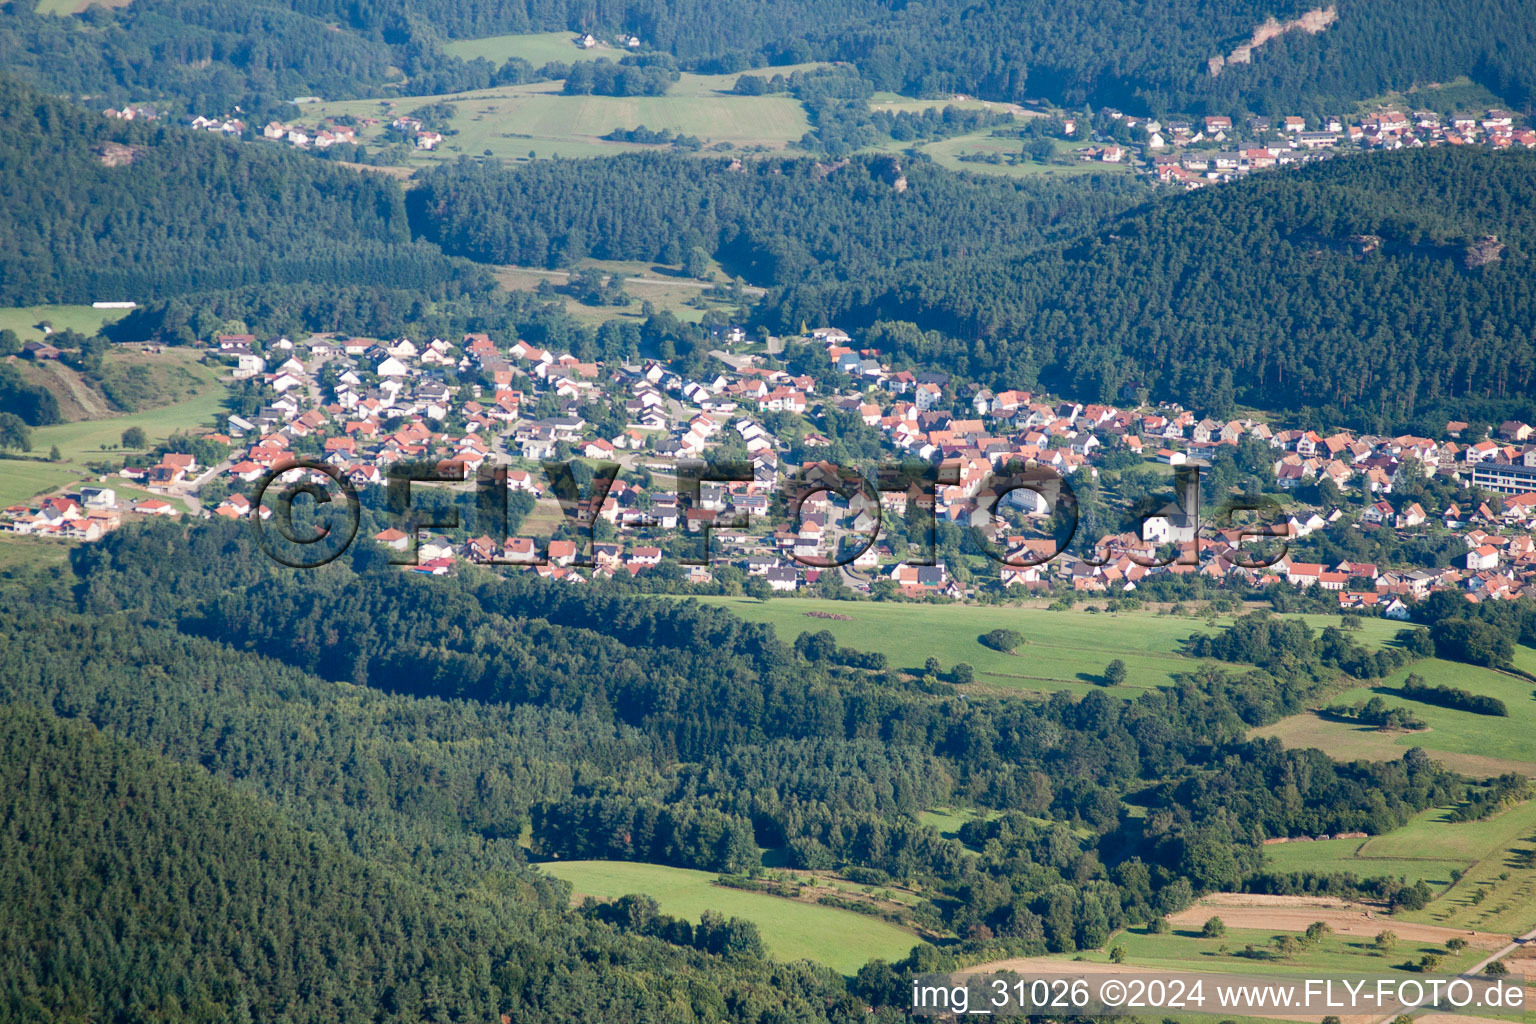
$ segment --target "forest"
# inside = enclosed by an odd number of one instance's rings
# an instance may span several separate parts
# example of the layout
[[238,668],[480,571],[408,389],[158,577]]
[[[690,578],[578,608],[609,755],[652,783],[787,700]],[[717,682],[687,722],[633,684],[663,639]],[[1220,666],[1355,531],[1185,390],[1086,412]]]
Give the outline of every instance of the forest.
[[[1491,415],[1527,400],[1536,372],[1531,254],[1536,251],[1536,155],[1439,149],[1341,158],[1193,194],[1153,198],[1121,178],[1070,184],[1002,181],[950,174],[919,159],[861,156],[835,168],[812,160],[757,160],[736,170],[726,163],[662,154],[496,168],[434,168],[408,198],[414,230],[452,254],[483,261],[555,266],[580,258],[680,260],[699,246],[749,282],[772,288],[757,316],[775,331],[822,324],[864,329],[864,340],[902,365],[958,373],[997,387],[1048,387],[1084,400],[1113,401],[1136,384],[1219,417],[1237,404],[1380,429],[1474,405]],[[1492,263],[1469,259],[1469,248],[1493,235],[1501,249]]]
[[[1130,702],[1102,694],[1045,701],[964,700],[914,684],[899,667],[867,669],[805,656],[769,631],[700,605],[469,573],[439,583],[404,577],[383,567],[281,573],[255,551],[238,523],[124,530],[80,552],[55,607],[17,611],[0,699],[84,715],[97,725],[302,808],[289,811],[318,829],[349,821],[359,840],[426,828],[436,845],[459,852],[428,869],[447,876],[479,858],[520,860],[513,838],[531,823],[534,855],[644,859],[712,870],[742,870],[756,845],[783,849],[793,866],[872,868],[955,896],[928,912],[958,934],[1014,936],[1068,949],[1084,943],[1079,914],[1114,926],[1186,900],[1191,889],[1237,886],[1258,867],[1263,837],[1324,831],[1386,831],[1461,785],[1416,752],[1399,763],[1336,765],[1317,753],[1244,740],[1247,728],[1299,710],[1344,663],[1369,674],[1389,668],[1359,657],[1343,635],[1289,628],[1289,656],[1279,676],[1257,666],[1241,677],[1206,671]],[[978,861],[915,820],[917,810],[956,799],[1043,816],[1057,825]],[[337,684],[360,685],[379,715],[329,717],[322,761],[301,768],[283,722],[330,706]],[[464,741],[482,729],[539,730],[538,722],[565,722],[545,739],[490,746],[455,742],[453,757],[393,749],[433,716]],[[1273,644],[1256,618],[1221,650],[1231,658]],[[1146,822],[1128,823],[1118,808],[1133,795],[1156,810]],[[1053,908],[1052,886],[1091,881],[1068,908]],[[65,627],[45,632],[22,619],[61,614]],[[1301,788],[1300,802],[1277,800],[1283,779]],[[408,732],[366,740],[357,730],[396,729]],[[112,666],[90,659],[98,648],[116,652]],[[186,676],[173,668],[191,658],[203,667]],[[159,708],[147,716],[134,709],[146,698]],[[239,741],[219,721],[237,717]],[[389,858],[411,864],[407,843]],[[1026,855],[1041,871],[1020,871]]]
[[[1412,908],[1428,895],[1398,879],[1263,871],[1264,838],[1340,831],[1389,832],[1429,805],[1488,806],[1508,795],[1474,787],[1413,748],[1397,761],[1343,763],[1246,734],[1312,704],[1336,679],[1375,680],[1435,648],[1425,629],[1373,655],[1343,632],[1253,613],[1189,646],[1245,669],[1199,669],[1130,701],[1103,692],[1038,700],[991,697],[919,678],[920,669],[846,657],[811,633],[792,644],[719,608],[594,582],[582,588],[471,569],[441,580],[404,575],[375,559],[351,558],[306,574],[280,568],[255,549],[244,523],[133,524],[75,551],[68,566],[0,572],[1,613],[0,726],[5,746],[0,875],[14,898],[0,912],[5,1015],[40,1020],[62,1013],[98,1018],[415,1020],[499,1012],[577,1020],[870,1020],[902,1019],[901,972],[1006,956],[1096,948],[1113,929],[1178,909],[1213,889],[1363,894]],[[789,866],[912,885],[925,895],[909,914],[935,938],[900,965],[872,962],[853,979],[765,959],[756,929],[742,921],[672,921],[645,901],[567,909],[565,888],[537,872],[540,859],[620,859],[750,875],[765,847]],[[1469,611],[1437,601],[1425,623],[1472,622],[1525,638],[1535,615],[1528,606]],[[917,819],[923,809],[959,804],[989,812],[949,839]]]
[[407,196],[413,231],[452,254],[483,262],[556,267],[584,258],[653,260],[680,265],[689,249],[699,246],[751,283],[772,287],[799,281],[841,281],[856,289],[917,261],[947,262],[1005,246],[1027,247],[1087,230],[1147,194],[1127,177],[1094,178],[1087,182],[1021,181],[954,175],[930,163],[887,155],[859,155],[838,166],[807,159],[771,158],[742,163],[647,152],[608,159],[532,163],[514,168],[468,165],[429,169]]
[[877,88],[930,97],[961,93],[1004,102],[1038,98],[1068,105],[1119,106],[1138,113],[1332,114],[1365,97],[1467,75],[1522,108],[1531,103],[1536,34],[1519,0],[1474,0],[1453,7],[1417,0],[1385,5],[1367,0],[1334,3],[1337,18],[1321,33],[1290,31],[1256,49],[1250,63],[1229,63],[1212,75],[1208,62],[1246,41],[1267,18],[1288,21],[1323,6],[1312,0],[1217,2],[1213,0],[1167,0],[1151,6],[1118,0],[1059,0],[1026,6],[1021,0],[982,5],[965,0],[912,4],[883,0],[775,3],[680,0],[475,0],[459,3],[388,0],[270,0],[252,5],[219,0],[140,0],[121,8],[94,8],[70,18],[36,14],[24,0],[11,0],[0,33],[0,62],[50,91],[228,108],[240,101],[250,110],[305,94],[352,99],[391,90],[424,96],[517,80],[528,71],[451,57],[441,48],[444,41],[505,33],[560,30],[635,33],[650,47],[698,70],[722,73],[815,60],[851,61]]
[[[1088,400],[1114,400],[1133,381],[1219,418],[1239,402],[1291,415],[1312,409],[1315,419],[1381,429],[1464,402],[1497,404],[1523,401],[1536,370],[1529,330],[1536,307],[1528,266],[1535,156],[1435,150],[1339,158],[1292,173],[1259,175],[1228,187],[1158,199],[1074,240],[1011,253],[1004,249],[949,262],[912,263],[884,283],[793,285],[779,293],[770,317],[776,325],[806,322],[868,325],[880,320],[908,321],[938,331],[889,334],[888,355],[1009,386],[1043,385]],[[1484,266],[1468,259],[1468,247],[1489,235],[1503,245],[1501,258]]]
[[431,246],[412,242],[399,183],[381,176],[360,174],[269,147],[252,147],[167,125],[105,119],[0,78],[0,173],[7,185],[7,200],[0,208],[0,230],[8,240],[0,259],[0,303],[84,303],[127,296],[140,300],[250,285],[370,283],[414,288],[426,294],[467,273]]

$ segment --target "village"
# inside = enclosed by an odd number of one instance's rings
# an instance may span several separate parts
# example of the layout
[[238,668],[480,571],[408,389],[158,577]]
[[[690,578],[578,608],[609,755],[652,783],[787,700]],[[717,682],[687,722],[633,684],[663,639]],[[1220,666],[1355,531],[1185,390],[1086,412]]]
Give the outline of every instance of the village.
[[[1528,530],[1536,511],[1536,428],[1518,421],[1498,424],[1488,437],[1470,437],[1468,423],[1448,422],[1442,438],[1278,430],[1252,419],[1215,420],[1177,406],[1081,404],[1023,390],[995,391],[935,374],[892,368],[879,351],[859,349],[845,332],[829,326],[780,342],[816,364],[799,375],[748,347],[741,329],[720,330],[712,375],[692,380],[653,360],[607,365],[481,334],[423,343],[316,335],[301,341],[221,334],[203,356],[226,367],[230,383],[262,397],[259,413],[227,416],[195,442],[198,452],[165,450],[86,484],[0,511],[0,531],[90,543],[134,518],[192,515],[240,519],[253,514],[248,491],[274,468],[295,460],[320,461],[357,488],[381,487],[397,463],[430,461],[469,488],[482,467],[506,467],[506,486],[531,509],[506,537],[409,536],[394,526],[371,532],[372,542],[395,552],[414,551],[410,571],[443,575],[463,562],[499,563],[574,582],[672,567],[686,583],[705,584],[726,565],[768,593],[843,586],[878,595],[964,599],[994,594],[1128,595],[1159,575],[1198,575],[1213,585],[1245,589],[1283,585],[1337,592],[1338,606],[1405,617],[1410,602],[1449,588],[1479,600],[1517,597],[1536,585],[1536,549]],[[1265,486],[1285,512],[1265,525],[1276,540],[1298,542],[1319,531],[1451,532],[1464,550],[1448,565],[1322,564],[1287,554],[1266,564],[1251,551],[1254,528],[1202,521],[1198,493],[1178,467],[1209,466],[1226,451],[1257,443],[1268,453]],[[1141,518],[1141,530],[1102,536],[1064,551],[1051,530],[1060,496],[1051,479],[1082,489],[1108,464],[1155,468],[1171,501]],[[845,487],[828,461],[852,449],[839,434],[850,425],[878,439],[882,461],[932,466],[934,482],[882,489]],[[618,475],[600,504],[562,512],[542,463],[552,459],[615,463]],[[735,460],[751,471],[699,484],[696,503],[677,491],[677,465],[683,459]],[[991,540],[992,558],[951,548],[935,559],[920,534],[930,520]],[[1451,482],[1466,498],[1431,511],[1393,491],[1405,479]],[[1046,485],[1000,494],[996,480],[1018,471],[1043,473]],[[1294,495],[1321,488],[1333,501],[1301,502]],[[792,475],[802,501],[777,501]]]
[[[1355,120],[1330,115],[1313,121],[1295,115],[1276,119],[1256,116],[1234,122],[1230,116],[1206,116],[1198,121],[1171,119],[1165,122],[1111,111],[1108,117],[1130,131],[1131,145],[1108,141],[1079,150],[1079,159],[1111,163],[1139,159],[1137,169],[1167,184],[1193,189],[1237,179],[1255,171],[1303,164],[1343,153],[1476,145],[1499,150],[1536,148],[1536,129],[1507,110],[1487,108],[1482,114],[1460,113],[1445,117],[1435,111],[1421,110],[1408,114],[1396,109],[1384,109]],[[1069,122],[1069,132],[1077,126]]]

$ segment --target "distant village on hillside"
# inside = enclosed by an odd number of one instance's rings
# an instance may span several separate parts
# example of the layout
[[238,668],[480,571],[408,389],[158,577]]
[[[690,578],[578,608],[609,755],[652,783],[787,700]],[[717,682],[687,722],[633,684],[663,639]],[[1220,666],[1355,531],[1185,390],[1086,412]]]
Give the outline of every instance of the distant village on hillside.
[[[1136,160],[1139,169],[1165,183],[1192,189],[1240,178],[1255,171],[1301,164],[1352,151],[1386,151],[1429,147],[1479,145],[1498,150],[1536,148],[1536,129],[1507,110],[1495,109],[1446,117],[1425,109],[1408,114],[1392,108],[1352,121],[1336,115],[1311,122],[1297,115],[1276,119],[1255,116],[1236,122],[1228,116],[1206,116],[1198,122],[1174,119],[1163,122],[1110,111],[1110,118],[1129,129],[1134,142],[1127,144],[1106,141],[1079,151],[1080,159],[1113,163]],[[1077,128],[1075,122],[1068,124],[1069,133]]]
[[[472,480],[482,465],[507,466],[507,487],[532,497],[533,512],[511,536],[454,537],[383,529],[371,541],[399,552],[418,542],[416,572],[443,574],[466,562],[500,562],[571,582],[670,569],[699,584],[726,565],[780,593],[837,584],[876,594],[963,599],[993,593],[1129,594],[1161,574],[1198,575],[1213,585],[1238,588],[1287,586],[1336,592],[1340,607],[1405,616],[1408,603],[1449,588],[1481,601],[1531,594],[1536,583],[1536,428],[1520,421],[1497,424],[1487,437],[1472,437],[1465,422],[1447,422],[1442,437],[1376,436],[1274,428],[1250,418],[1217,420],[1177,406],[1082,404],[1024,390],[995,391],[937,374],[892,368],[879,351],[859,349],[845,332],[828,326],[782,342],[802,360],[796,373],[748,347],[741,329],[719,330],[712,373],[694,380],[652,360],[610,366],[482,334],[421,342],[317,335],[299,341],[221,334],[204,353],[261,406],[249,415],[229,415],[181,451],[166,448],[89,483],[0,511],[0,530],[89,543],[134,517],[193,515],[236,519],[253,514],[246,491],[273,468],[296,458],[319,460],[360,488],[383,484],[397,462],[428,460]],[[1208,464],[1242,444],[1263,453],[1264,486],[1286,504],[1277,532],[1293,542],[1320,531],[1448,532],[1460,541],[1454,564],[1434,566],[1306,562],[1290,557],[1256,568],[1238,529],[1196,528],[1198,497],[1187,490],[1142,520],[1141,531],[1101,537],[1092,559],[1075,550],[1058,556],[1049,530],[1056,496],[1048,487],[996,496],[990,481],[1006,469],[1045,467],[1078,489],[1098,480],[1101,467],[1161,466],[1171,495],[1177,466]],[[865,495],[813,492],[793,515],[774,502],[787,475],[834,481],[829,461],[852,449],[847,432],[858,431],[888,458],[914,460],[938,468],[941,484]],[[930,505],[938,523],[982,527],[1006,561],[917,564],[909,524]],[[616,462],[622,469],[606,498],[571,524],[551,495],[540,461],[572,458]],[[679,497],[672,474],[682,458],[733,459],[753,466],[749,479],[702,484],[696,508]],[[1434,510],[1394,492],[1404,479],[1448,481],[1465,498]],[[714,541],[709,565],[678,566],[706,524]],[[584,527],[594,527],[597,543],[587,552]],[[1325,500],[1295,501],[1302,490]]]

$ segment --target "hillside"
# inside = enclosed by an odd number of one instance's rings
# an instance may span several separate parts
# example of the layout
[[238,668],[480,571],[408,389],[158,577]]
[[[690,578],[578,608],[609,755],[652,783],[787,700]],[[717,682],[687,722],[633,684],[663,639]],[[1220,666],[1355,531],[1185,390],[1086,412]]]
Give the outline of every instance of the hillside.
[[[474,931],[499,932],[502,949],[516,931],[479,908],[428,896],[286,825],[269,808],[219,790],[209,779],[80,726],[9,704],[0,709],[0,798],[7,827],[0,835],[0,878],[7,896],[0,908],[0,954],[7,983],[0,1010],[7,1018],[142,1019],[153,1016],[190,1021],[380,1019],[380,995],[429,1013],[439,1000],[455,1004],[479,950],[465,941]],[[497,1003],[488,975],[465,991],[487,1019]]]
[[12,81],[0,80],[0,177],[7,183],[7,201],[0,210],[0,233],[8,240],[0,259],[0,304],[87,303],[104,298],[145,300],[201,290],[302,282],[332,286],[360,282],[428,289],[460,273],[432,247],[410,243],[400,185],[391,179],[332,167],[299,154],[243,145],[171,127],[105,119],[57,100],[43,98]]
[[962,260],[913,264],[875,284],[790,286],[770,314],[779,327],[806,322],[854,326],[892,319],[910,320],[945,336],[904,333],[887,342],[899,358],[1017,386],[1038,380],[1086,400],[1111,399],[1133,382],[1219,416],[1239,403],[1285,412],[1313,406],[1331,417],[1369,424],[1401,423],[1451,401],[1476,418],[1525,399],[1536,371],[1530,325],[1536,321],[1536,291],[1528,260],[1536,249],[1536,156],[1438,149],[1336,159],[1298,171],[1259,175],[1229,186],[1162,198],[1076,240],[1033,250],[1003,249]]
[[[403,852],[385,843],[369,861],[293,824],[283,812],[204,773],[42,710],[0,703],[0,820],[0,884],[8,896],[0,906],[0,1018],[21,1020],[336,1021],[496,1020],[502,1012],[521,1020],[601,1021],[636,1013],[643,1019],[725,1019],[727,1006],[750,1019],[775,1012],[810,1021],[848,1020],[846,1000],[817,969],[766,965],[760,958],[732,963],[565,913],[565,890],[524,871],[480,873],[469,890],[445,878],[452,868],[432,861],[454,855],[440,848],[414,868],[386,863]],[[259,700],[268,714],[284,701]],[[190,703],[172,702],[177,714],[190,712]],[[173,755],[182,744],[166,735]]]
[[431,169],[408,197],[414,231],[452,254],[486,262],[555,267],[588,257],[682,263],[689,249],[698,246],[755,285],[771,286],[811,280],[860,282],[912,261],[957,259],[1000,245],[1028,246],[1086,231],[1147,193],[1127,176],[1065,183],[1047,179],[1013,181],[951,174],[929,162],[878,154],[829,163],[806,159],[769,159],[740,162],[665,154],[634,154],[609,159],[533,163],[508,167],[456,166]]
[[536,70],[526,61],[461,60],[443,49],[447,40],[532,32],[595,31],[609,37],[634,32],[650,46],[715,72],[816,59],[851,61],[881,88],[931,96],[959,92],[1007,102],[1036,97],[1067,104],[1119,105],[1140,112],[1243,112],[1319,114],[1383,92],[1468,75],[1521,107],[1532,100],[1536,21],[1519,0],[1474,0],[1451,7],[1426,1],[1339,0],[1329,5],[1313,0],[1165,0],[1149,5],[1117,0],[981,3],[959,0],[909,5],[889,0],[796,2],[503,0],[411,3],[396,0],[230,3],[207,0],[140,0],[119,10],[96,9],[75,19],[38,15],[17,0],[0,30],[0,62],[52,91],[132,99],[174,99],[220,111],[241,102],[248,111],[303,95],[353,99],[388,91],[424,95],[526,81]]

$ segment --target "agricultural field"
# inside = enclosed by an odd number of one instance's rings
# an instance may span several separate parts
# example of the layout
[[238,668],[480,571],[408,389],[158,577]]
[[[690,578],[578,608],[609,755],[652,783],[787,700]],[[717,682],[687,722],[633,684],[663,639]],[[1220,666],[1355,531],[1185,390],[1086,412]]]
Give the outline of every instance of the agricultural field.
[[1454,823],[1448,820],[1448,808],[1431,808],[1391,833],[1366,839],[1344,839],[1274,845],[1265,849],[1267,867],[1283,871],[1352,872],[1362,877],[1400,876],[1411,882],[1422,879],[1436,888],[1436,899],[1424,910],[1398,915],[1406,921],[1503,933],[1524,932],[1536,924],[1536,862],[1530,855],[1536,848],[1536,804],[1536,800],[1507,810],[1486,821]]
[[[701,598],[726,607],[743,619],[771,624],[787,643],[803,632],[827,630],[844,646],[884,652],[894,667],[920,669],[930,655],[938,658],[944,670],[964,661],[975,667],[977,684],[1025,693],[1064,690],[1080,694],[1103,688],[1132,698],[1144,689],[1173,684],[1175,674],[1191,670],[1197,663],[1179,653],[1180,644],[1192,633],[1210,628],[1203,620],[1145,612],[1097,613],[1084,610],[1049,611],[1042,608],[860,602],[829,602],[817,599],[777,598],[764,602],[748,598]],[[979,635],[1000,628],[1016,630],[1028,637],[1028,643],[1010,655],[981,645]],[[1112,688],[1099,685],[1106,663],[1117,658],[1126,663],[1126,683]],[[849,620],[824,619],[806,614],[813,611],[849,615]]]
[[[591,306],[563,293],[557,296],[563,300],[567,311],[576,319],[594,326],[610,320],[644,322],[643,303],[650,302],[655,309],[670,311],[681,320],[698,323],[705,310],[694,304],[707,289],[731,279],[716,262],[711,260],[711,269],[719,276],[717,281],[701,281],[682,276],[677,268],[655,265],[640,261],[617,261],[585,260],[575,266],[573,270],[595,269],[607,275],[621,275],[624,279],[623,287],[633,300],[626,306]],[[546,280],[558,287],[567,283],[572,271],[510,266],[499,266],[493,271],[497,281],[507,290],[534,291]],[[709,308],[733,309],[735,305],[708,297]],[[747,288],[748,302],[763,293],[761,288]]]
[[1450,886],[1453,871],[1466,869],[1467,861],[1458,859],[1371,856],[1362,849],[1379,837],[1368,839],[1337,839],[1279,844],[1264,848],[1266,868],[1284,872],[1351,872],[1362,878],[1382,876],[1402,878],[1410,883],[1422,880],[1439,890]]
[[1370,840],[1362,847],[1362,854],[1394,857],[1436,857],[1461,860],[1465,865],[1463,878],[1423,910],[1403,915],[1407,920],[1507,933],[1524,933],[1536,924],[1536,800],[1507,810],[1484,822],[1448,823],[1445,809],[1433,809],[1422,813],[1399,830]]
[[71,329],[88,336],[93,336],[99,332],[103,325],[121,318],[129,311],[120,309],[96,309],[88,305],[39,305],[33,306],[0,308],[0,329],[14,330],[22,341],[45,340],[46,335],[37,325],[46,321],[56,331]]
[[449,54],[465,60],[484,58],[498,65],[509,59],[521,58],[537,68],[549,62],[571,63],[575,61],[605,58],[615,62],[627,52],[604,43],[586,50],[574,44],[576,33],[569,31],[511,34],[455,41],[444,44],[443,49]]
[[[1082,146],[1056,141],[1056,156],[1049,164],[1028,160],[1016,164],[961,160],[960,155],[981,154],[996,154],[1003,159],[1018,154],[1024,143],[1019,139],[994,137],[989,129],[983,132],[957,136],[924,144],[920,148],[940,165],[950,170],[1013,177],[1031,177],[1043,175],[1128,174],[1132,171],[1128,163],[1114,164],[1083,161],[1067,155]],[[1069,159],[1069,163],[1056,163],[1054,159]]]
[[[0,507],[23,503],[40,493],[46,493],[78,477],[78,471],[60,464],[17,459],[0,459]],[[48,452],[48,443],[43,443],[40,448],[36,437],[41,431],[34,430],[33,452]]]
[[[1232,974],[1301,975],[1324,973],[1343,974],[1375,974],[1387,972],[1408,960],[1416,963],[1423,954],[1443,955],[1442,972],[1453,973],[1472,965],[1484,956],[1475,946],[1452,955],[1439,943],[1402,936],[1390,953],[1375,950],[1372,937],[1334,933],[1290,957],[1281,956],[1274,947],[1274,937],[1291,929],[1279,924],[1271,928],[1229,928],[1223,938],[1201,938],[1198,925],[1185,924],[1164,935],[1151,934],[1144,925],[1118,932],[1109,939],[1108,947],[1124,946],[1128,963],[1147,968],[1208,971]],[[1108,962],[1108,952],[1092,951],[1080,954],[1087,962]],[[1392,929],[1389,919],[1377,923],[1379,930]]]
[[78,546],[76,542],[0,533],[0,573],[23,568],[29,569],[62,567],[67,561],[71,550]]
[[[781,150],[808,132],[809,126],[803,106],[791,97],[780,95],[748,97],[730,94],[736,76],[705,76],[684,74],[666,95],[655,97],[563,96],[563,83],[556,81],[397,101],[363,100],[326,103],[311,108],[317,116],[375,117],[385,121],[423,105],[447,101],[458,108],[448,127],[457,134],[447,135],[434,151],[416,151],[412,161],[425,164],[457,160],[460,155],[489,155],[507,159],[598,156],[657,147],[602,140],[601,136],[617,128],[666,129],[700,138],[706,147],[722,145],[730,152],[762,148]],[[359,133],[360,142],[374,142],[383,126]]]
[[539,864],[540,870],[571,883],[576,895],[609,899],[636,892],[654,897],[663,913],[696,921],[705,909],[755,922],[771,955],[784,960],[808,959],[849,975],[871,959],[900,960],[919,940],[912,934],[877,918],[848,911],[713,884],[713,873],[632,862],[604,861],[570,861]]
[[132,0],[37,0],[35,11],[40,14],[51,14],[59,16],[66,16],[80,13],[93,6],[112,7],[126,7]]
[[[1391,759],[1418,745],[1455,770],[1482,776],[1517,770],[1536,777],[1536,701],[1530,681],[1481,667],[1427,658],[1406,667],[1376,686],[1352,688],[1330,699],[1327,703],[1355,703],[1379,694],[1391,704],[1407,706],[1430,726],[1425,731],[1385,733],[1350,723],[1326,720],[1309,711],[1255,731],[1257,735],[1278,737],[1288,746],[1316,747],[1337,759]],[[1492,717],[1411,701],[1397,695],[1397,688],[1410,672],[1423,677],[1429,684],[1452,686],[1502,699],[1510,712],[1508,718]],[[1536,652],[1517,648],[1528,661]],[[1365,620],[1369,626],[1383,620]]]
[[140,412],[115,415],[106,418],[45,426],[33,429],[33,448],[45,452],[54,444],[59,447],[66,463],[73,466],[77,474],[90,461],[121,458],[120,452],[111,451],[120,445],[122,432],[133,426],[143,427],[153,444],[179,432],[211,427],[215,414],[222,411],[225,391],[220,388],[207,390],[196,398]]

